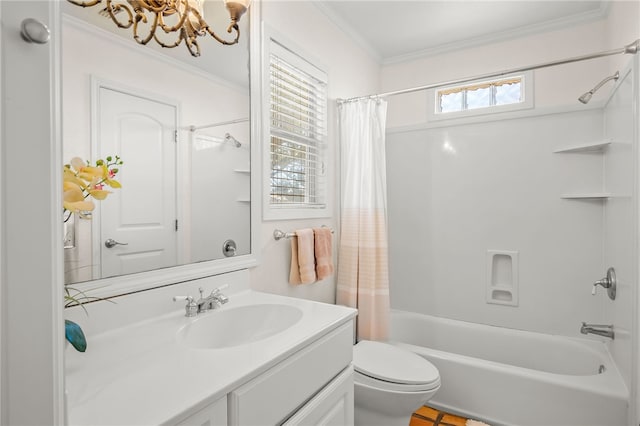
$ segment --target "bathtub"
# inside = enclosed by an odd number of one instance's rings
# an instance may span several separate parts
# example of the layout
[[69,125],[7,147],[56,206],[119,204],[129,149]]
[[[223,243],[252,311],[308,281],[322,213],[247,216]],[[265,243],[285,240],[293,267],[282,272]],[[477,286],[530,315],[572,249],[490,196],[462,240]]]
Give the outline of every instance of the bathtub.
[[495,426],[588,426],[627,426],[628,392],[604,343],[595,340],[564,337],[476,324],[402,311],[392,311],[390,341],[394,344],[410,350],[427,359],[439,369],[442,386],[428,404],[443,410],[467,415]]

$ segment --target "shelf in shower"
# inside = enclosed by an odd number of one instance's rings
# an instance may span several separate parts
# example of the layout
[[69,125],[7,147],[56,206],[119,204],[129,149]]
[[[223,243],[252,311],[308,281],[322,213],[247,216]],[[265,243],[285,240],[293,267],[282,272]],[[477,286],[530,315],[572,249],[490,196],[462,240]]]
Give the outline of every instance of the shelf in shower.
[[591,152],[602,152],[613,142],[610,140],[606,140],[604,141],[578,144],[557,149],[552,152],[556,153],[568,153]]
[[565,194],[561,195],[561,199],[598,199],[605,200],[614,197],[615,195],[611,193],[603,192],[594,192],[592,193],[579,193]]

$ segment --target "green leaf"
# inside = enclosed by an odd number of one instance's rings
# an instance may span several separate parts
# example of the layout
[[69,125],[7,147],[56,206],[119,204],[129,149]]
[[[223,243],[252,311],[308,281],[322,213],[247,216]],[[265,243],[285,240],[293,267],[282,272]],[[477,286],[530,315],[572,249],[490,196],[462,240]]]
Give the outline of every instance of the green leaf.
[[69,320],[65,320],[65,338],[77,351],[82,352],[86,351],[87,344],[85,336],[80,326],[77,324]]

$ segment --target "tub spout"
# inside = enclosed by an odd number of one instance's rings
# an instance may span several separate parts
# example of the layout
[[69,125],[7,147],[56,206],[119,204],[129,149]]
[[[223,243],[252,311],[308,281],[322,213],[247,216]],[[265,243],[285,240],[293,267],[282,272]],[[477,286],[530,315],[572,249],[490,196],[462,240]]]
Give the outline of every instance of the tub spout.
[[607,325],[587,324],[583,321],[580,331],[583,334],[593,334],[614,339],[614,334],[613,325]]

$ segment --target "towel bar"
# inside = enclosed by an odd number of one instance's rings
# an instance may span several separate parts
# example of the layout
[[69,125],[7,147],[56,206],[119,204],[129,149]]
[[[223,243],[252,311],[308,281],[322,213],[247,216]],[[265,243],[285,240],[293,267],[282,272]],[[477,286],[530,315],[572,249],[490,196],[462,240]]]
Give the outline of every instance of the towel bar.
[[[275,229],[273,233],[273,238],[277,241],[284,238],[285,239],[289,239],[297,236],[296,235],[295,232],[286,232],[286,233],[281,230],[277,229]],[[331,229],[331,233],[335,233],[333,229]],[[324,224],[322,227],[326,227]]]

